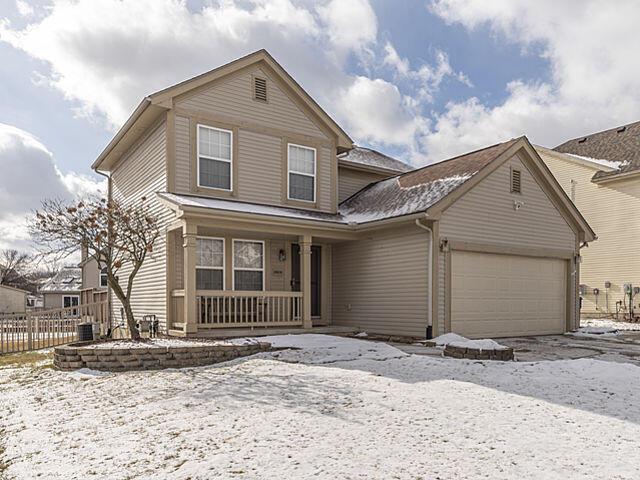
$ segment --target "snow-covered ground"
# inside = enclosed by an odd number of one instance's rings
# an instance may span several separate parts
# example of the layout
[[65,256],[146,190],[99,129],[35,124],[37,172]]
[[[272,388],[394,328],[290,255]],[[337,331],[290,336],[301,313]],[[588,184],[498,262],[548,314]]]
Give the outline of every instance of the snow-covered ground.
[[640,331],[640,323],[630,322],[626,322],[616,321],[608,319],[581,319],[581,327],[608,328],[615,329],[619,331]]
[[273,478],[314,479],[640,479],[640,456],[637,436],[640,420],[640,367],[587,359],[531,363],[470,361],[409,355],[383,343],[315,335],[299,335],[268,338],[277,346],[293,346],[298,350],[272,352],[213,366],[178,370],[99,374],[94,372],[66,373],[40,368],[0,368],[0,436],[9,478],[86,479],[269,479]]

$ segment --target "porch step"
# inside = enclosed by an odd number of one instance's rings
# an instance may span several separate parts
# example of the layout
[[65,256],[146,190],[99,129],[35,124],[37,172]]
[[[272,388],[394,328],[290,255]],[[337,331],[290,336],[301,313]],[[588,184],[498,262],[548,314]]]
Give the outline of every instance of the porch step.
[[274,335],[303,334],[313,333],[314,334],[344,335],[357,332],[361,330],[355,328],[342,326],[317,326],[309,329],[299,328],[238,328],[202,330],[196,333],[190,334],[186,334],[181,330],[169,330],[169,336],[196,338],[221,338],[250,337]]

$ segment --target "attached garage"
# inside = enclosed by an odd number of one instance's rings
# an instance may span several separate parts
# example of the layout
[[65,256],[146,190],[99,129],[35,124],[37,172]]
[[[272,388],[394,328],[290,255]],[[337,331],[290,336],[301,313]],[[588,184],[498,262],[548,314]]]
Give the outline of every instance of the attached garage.
[[451,295],[451,330],[470,338],[557,334],[563,333],[566,327],[567,293],[566,283],[567,273],[567,260],[562,259],[498,254],[468,251],[453,251],[451,257],[452,290]]

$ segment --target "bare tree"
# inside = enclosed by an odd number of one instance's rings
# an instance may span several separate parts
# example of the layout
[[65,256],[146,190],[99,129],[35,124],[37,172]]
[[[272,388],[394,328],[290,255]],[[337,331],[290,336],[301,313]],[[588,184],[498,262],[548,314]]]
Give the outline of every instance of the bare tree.
[[[29,224],[29,229],[32,236],[40,246],[45,256],[61,258],[75,252],[83,245],[89,256],[95,258],[100,269],[106,268],[108,283],[112,290],[123,306],[132,339],[136,340],[140,338],[131,306],[131,297],[134,279],[148,256],[152,254],[154,245],[160,235],[157,219],[149,213],[144,196],[138,204],[125,205],[113,200],[109,201],[92,199],[72,204],[67,204],[58,200],[48,200],[43,202],[41,211],[36,211]],[[126,275],[124,282],[119,277],[119,273]]]
[[5,285],[30,291],[34,289],[35,285],[33,275],[33,257],[26,253],[13,249],[7,249],[5,250],[0,250],[0,285]]

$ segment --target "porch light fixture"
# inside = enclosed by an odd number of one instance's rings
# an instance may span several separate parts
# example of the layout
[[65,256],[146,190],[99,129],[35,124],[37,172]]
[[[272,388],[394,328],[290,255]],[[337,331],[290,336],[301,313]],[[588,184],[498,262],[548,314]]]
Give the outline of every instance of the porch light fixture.
[[284,262],[286,259],[286,253],[284,249],[280,249],[279,252],[279,260],[280,262]]

